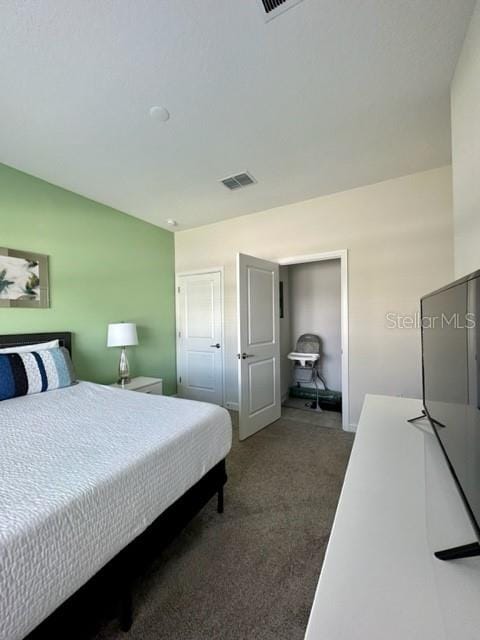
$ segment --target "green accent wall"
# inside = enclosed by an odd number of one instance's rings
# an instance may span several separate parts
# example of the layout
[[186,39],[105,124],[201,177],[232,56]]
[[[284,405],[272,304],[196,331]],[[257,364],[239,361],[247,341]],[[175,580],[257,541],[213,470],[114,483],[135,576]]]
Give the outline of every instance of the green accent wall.
[[119,350],[106,348],[107,323],[124,321],[137,323],[140,345],[128,350],[132,375],[163,377],[165,393],[174,393],[176,388],[175,359],[174,244],[173,233],[160,228],[0,164],[0,246],[47,254],[50,262],[50,309],[0,308],[0,334],[29,332],[72,331],[74,362],[78,378],[103,383],[115,382]]

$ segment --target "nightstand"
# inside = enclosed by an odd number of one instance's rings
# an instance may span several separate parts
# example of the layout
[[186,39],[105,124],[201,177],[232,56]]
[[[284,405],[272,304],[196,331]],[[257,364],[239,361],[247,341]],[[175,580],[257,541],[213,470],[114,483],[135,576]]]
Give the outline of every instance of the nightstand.
[[163,395],[163,380],[158,378],[146,377],[139,376],[131,379],[131,382],[123,386],[116,383],[109,386],[111,386],[120,389],[133,391],[155,395]]

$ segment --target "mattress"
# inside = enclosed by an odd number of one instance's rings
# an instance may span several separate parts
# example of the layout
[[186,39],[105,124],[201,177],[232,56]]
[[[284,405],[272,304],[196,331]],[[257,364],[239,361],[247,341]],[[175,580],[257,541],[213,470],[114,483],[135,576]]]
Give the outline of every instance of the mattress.
[[4,401],[0,405],[0,639],[15,640],[25,636],[159,516],[229,452],[232,438],[230,415],[218,406],[193,401],[136,393],[80,381],[72,387]]

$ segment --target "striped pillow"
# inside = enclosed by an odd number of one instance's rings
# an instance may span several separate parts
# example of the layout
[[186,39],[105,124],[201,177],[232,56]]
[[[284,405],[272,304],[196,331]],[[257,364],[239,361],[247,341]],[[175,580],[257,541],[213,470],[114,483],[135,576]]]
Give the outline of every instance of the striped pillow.
[[75,376],[72,363],[68,352],[65,348],[62,347],[31,352],[4,354],[0,354],[0,401],[20,396],[38,393],[69,386],[75,382]]

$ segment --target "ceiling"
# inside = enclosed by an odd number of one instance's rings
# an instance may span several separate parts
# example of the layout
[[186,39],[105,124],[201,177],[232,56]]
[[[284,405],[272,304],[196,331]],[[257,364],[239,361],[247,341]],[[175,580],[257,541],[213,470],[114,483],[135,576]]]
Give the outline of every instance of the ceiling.
[[[0,162],[4,163],[158,225],[167,227],[166,220],[174,217],[184,229],[447,164],[450,160],[449,86],[475,0],[305,0],[267,23],[257,0],[71,0],[4,0],[0,6]],[[258,183],[230,193],[218,180],[245,170],[253,174]],[[167,123],[150,118],[149,110],[152,105],[166,106],[171,116]]]

